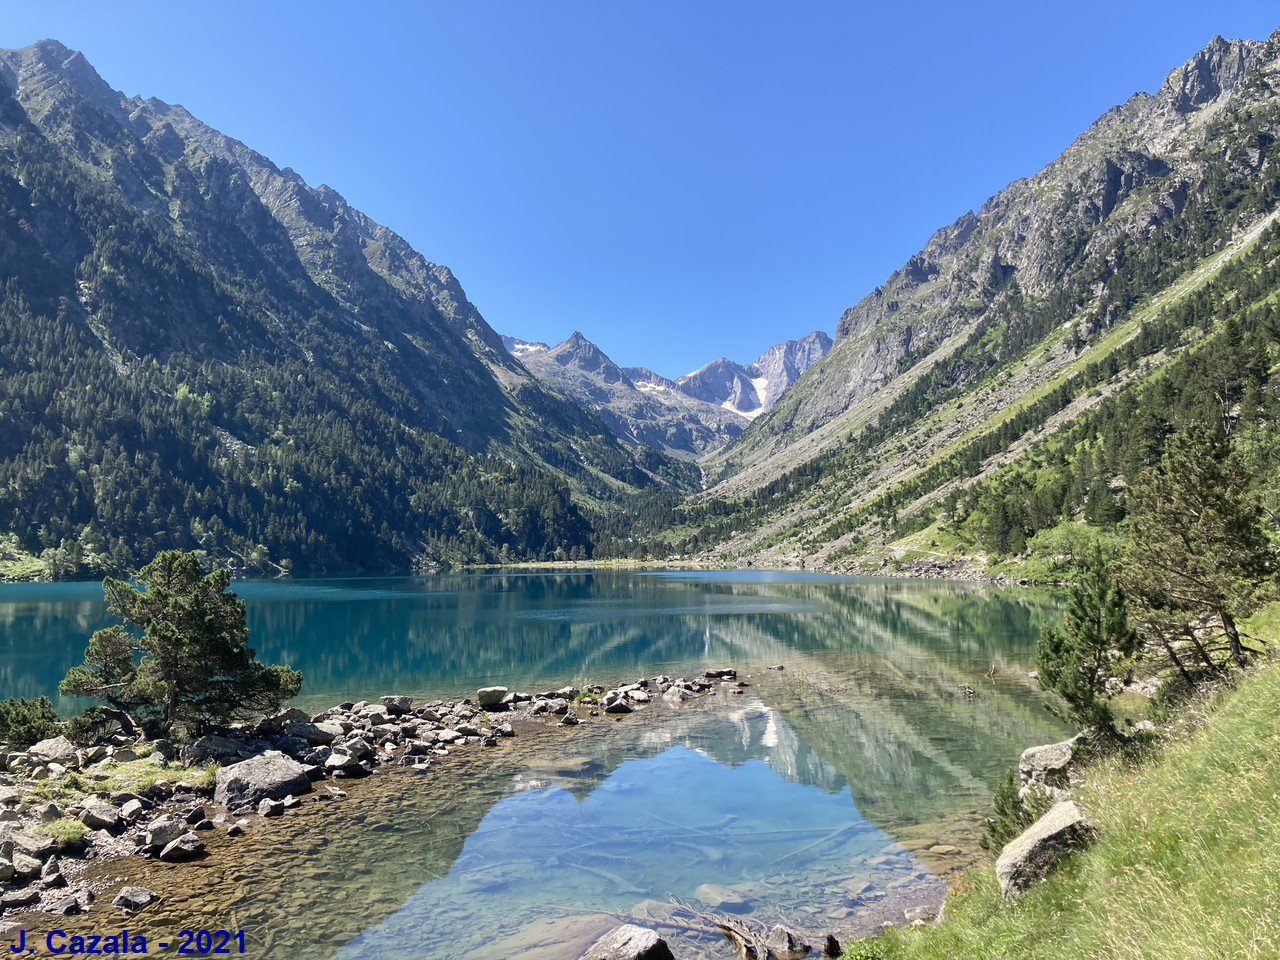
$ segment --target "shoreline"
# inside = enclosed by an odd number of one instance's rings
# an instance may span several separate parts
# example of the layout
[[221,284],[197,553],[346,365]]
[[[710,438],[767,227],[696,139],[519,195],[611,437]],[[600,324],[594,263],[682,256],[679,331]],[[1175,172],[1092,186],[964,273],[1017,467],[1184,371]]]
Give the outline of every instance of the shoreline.
[[[365,713],[369,728],[390,726],[372,720],[399,718],[406,726],[421,720],[434,732],[449,729],[461,736],[439,739],[427,752],[406,742],[390,755],[376,743],[374,755],[334,765],[334,772],[358,769],[362,772],[315,780],[312,791],[296,794],[295,802],[263,796],[256,807],[243,793],[216,803],[219,788],[206,785],[200,792],[179,790],[149,799],[157,805],[116,829],[110,842],[100,835],[99,855],[79,860],[76,867],[64,859],[66,884],[44,891],[43,901],[20,912],[9,910],[4,921],[35,934],[54,928],[100,931],[108,923],[144,924],[191,911],[190,900],[200,901],[205,886],[183,887],[173,896],[160,896],[136,909],[111,908],[111,900],[119,889],[149,883],[147,890],[173,891],[154,883],[154,877],[207,875],[223,861],[234,862],[268,836],[284,839],[308,833],[294,817],[330,817],[338,829],[375,796],[403,798],[422,793],[447,795],[467,788],[477,772],[499,767],[505,777],[528,761],[528,751],[494,748],[510,738],[495,736],[487,747],[483,733],[509,723],[518,739],[531,740],[534,751],[559,729],[573,736],[562,743],[578,742],[577,734],[608,736],[613,724],[599,721],[625,720],[628,712],[643,714],[654,700],[671,707],[710,696],[732,697],[750,686],[729,669],[694,678],[650,678],[656,685],[651,694],[647,682],[550,690],[524,698],[505,690],[505,709],[481,711],[478,695],[470,702],[431,701],[415,705],[405,697],[390,696],[362,704],[344,704],[307,717],[277,716],[281,737],[296,736],[304,724],[319,727],[340,716],[348,719]],[[164,850],[153,845],[144,858],[141,840],[166,838],[163,828],[152,838],[149,828],[168,817],[182,820],[182,829],[168,843],[192,836],[203,845],[171,860],[156,855]],[[891,891],[867,889],[859,906],[863,912],[879,921],[901,918],[903,897]],[[933,867],[946,876],[969,865],[968,860],[944,860]],[[937,843],[933,841],[890,845],[918,855]],[[660,907],[650,907],[655,925],[674,919]],[[847,892],[836,890],[831,897],[848,901]],[[330,731],[309,731],[317,739]],[[233,770],[244,758],[220,769]],[[425,738],[414,736],[405,739],[420,744]],[[362,759],[368,760],[369,770],[358,766]],[[423,714],[436,714],[441,721],[433,721]],[[475,734],[456,728],[470,726]],[[218,744],[203,744],[205,752]]]

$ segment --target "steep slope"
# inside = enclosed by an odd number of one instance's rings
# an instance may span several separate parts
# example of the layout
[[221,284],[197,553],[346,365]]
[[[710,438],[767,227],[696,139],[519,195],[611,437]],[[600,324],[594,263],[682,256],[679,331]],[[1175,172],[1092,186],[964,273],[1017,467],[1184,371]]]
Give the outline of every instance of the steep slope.
[[[733,452],[735,469],[762,463],[819,428],[830,431],[858,426],[870,401],[883,400],[913,366],[948,356],[1003,305],[1019,301],[1011,315],[999,320],[1020,334],[1002,347],[1007,355],[1044,335],[1040,328],[1021,336],[1031,308],[1044,305],[1059,324],[1075,317],[1084,335],[1115,323],[1115,303],[1107,287],[1117,251],[1135,250],[1164,224],[1175,223],[1205,202],[1207,150],[1222,135],[1221,117],[1247,109],[1248,95],[1241,88],[1247,65],[1259,61],[1262,43],[1217,39],[1170,75],[1155,95],[1140,93],[1104,114],[1061,155],[1030,179],[1019,180],[933,235],[919,253],[840,317],[832,350],[768,417],[762,417]],[[1258,173],[1266,144],[1220,142],[1222,174],[1245,180]],[[789,452],[777,464],[794,462],[795,452]]]
[[593,534],[578,502],[599,503],[655,483],[596,418],[541,386],[504,348],[447,268],[428,262],[393,232],[368,219],[329,187],[310,188],[297,175],[202,124],[180,107],[124,97],[106,84],[81,55],[48,40],[21,50],[0,52],[0,242],[7,278],[0,304],[0,524],[56,567],[125,570],[160,546],[202,547],[254,570],[404,567],[416,557],[424,561],[590,553]]
[[598,415],[623,442],[642,444],[675,456],[691,458],[716,449],[740,433],[748,421],[734,412],[690,397],[647,370],[636,381],[582,334],[575,332],[570,338],[554,347],[503,337],[504,345],[543,383]]
[[1271,295],[1280,171],[1273,156],[1280,129],[1280,41],[1274,36],[1264,44],[1217,39],[1167,78],[1155,95],[1139,94],[1105,114],[1044,170],[1012,185],[931,238],[925,248],[840,318],[835,346],[733,444],[708,460],[707,470],[718,483],[686,511],[665,542],[700,548],[717,542],[715,556],[798,562],[803,556],[828,565],[892,534],[945,498],[1024,454],[1032,444],[1065,430],[1112,396],[1137,396],[1168,361],[1186,352],[1227,315],[1246,320]]

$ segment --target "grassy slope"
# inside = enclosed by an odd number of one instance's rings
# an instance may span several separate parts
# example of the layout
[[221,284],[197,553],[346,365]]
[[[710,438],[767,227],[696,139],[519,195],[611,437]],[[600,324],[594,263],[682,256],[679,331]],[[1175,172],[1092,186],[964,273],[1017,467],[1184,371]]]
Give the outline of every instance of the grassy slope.
[[1280,957],[1280,671],[1272,667],[1249,676],[1211,712],[1190,712],[1161,755],[1135,768],[1097,764],[1075,795],[1102,831],[1096,844],[1064,862],[1048,880],[1010,903],[1002,903],[991,869],[978,870],[952,889],[941,925],[893,931],[876,940],[848,946],[845,958],[1054,958],[1145,958],[1175,960],[1204,957]]

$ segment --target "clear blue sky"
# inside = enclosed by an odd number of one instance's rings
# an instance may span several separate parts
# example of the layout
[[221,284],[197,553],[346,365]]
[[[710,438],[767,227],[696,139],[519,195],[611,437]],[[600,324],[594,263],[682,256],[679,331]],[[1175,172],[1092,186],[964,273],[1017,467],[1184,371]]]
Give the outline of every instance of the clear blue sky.
[[1280,23],[1275,0],[889,3],[720,0],[490,0],[385,3],[275,2],[164,3],[0,0],[0,47],[17,47],[51,36],[83,52],[116,89],[177,103],[316,184],[328,183],[371,216],[398,231],[431,260],[449,265],[492,326],[504,333],[554,343],[579,329],[619,362],[678,376],[719,355],[748,361],[772,343],[834,326],[840,314],[918,250],[933,231],[1049,161],[1099,114],[1139,90],[1151,90],[1214,35],[1263,39]]

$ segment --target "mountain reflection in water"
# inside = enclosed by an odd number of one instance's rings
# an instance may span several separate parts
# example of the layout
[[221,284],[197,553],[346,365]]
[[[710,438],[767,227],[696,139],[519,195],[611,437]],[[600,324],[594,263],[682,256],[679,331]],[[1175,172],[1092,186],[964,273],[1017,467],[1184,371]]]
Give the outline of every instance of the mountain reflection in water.
[[[306,805],[283,820],[255,822],[247,839],[209,835],[211,858],[191,865],[144,864],[133,879],[176,894],[130,921],[142,931],[245,926],[254,956],[287,958],[477,956],[568,957],[622,916],[653,923],[671,918],[668,896],[735,898],[761,920],[784,919],[812,932],[854,933],[901,915],[914,898],[937,898],[948,855],[927,852],[942,843],[971,855],[993,785],[1026,746],[1063,737],[1028,672],[1041,625],[1059,615],[1053,593],[972,585],[771,574],[573,574],[235,583],[247,604],[253,644],[264,661],[291,663],[307,677],[301,704],[312,708],[394,692],[423,698],[464,696],[495,682],[526,691],[734,666],[750,687],[673,707],[658,703],[616,723],[602,716],[571,730],[552,728],[448,758],[424,777],[395,770],[351,785],[349,802]],[[57,681],[82,655],[89,632],[107,622],[97,584],[0,586],[0,675],[11,695],[55,695]],[[731,956],[722,942],[674,927],[659,929],[683,942],[688,956]],[[95,922],[58,918],[64,930]]]

